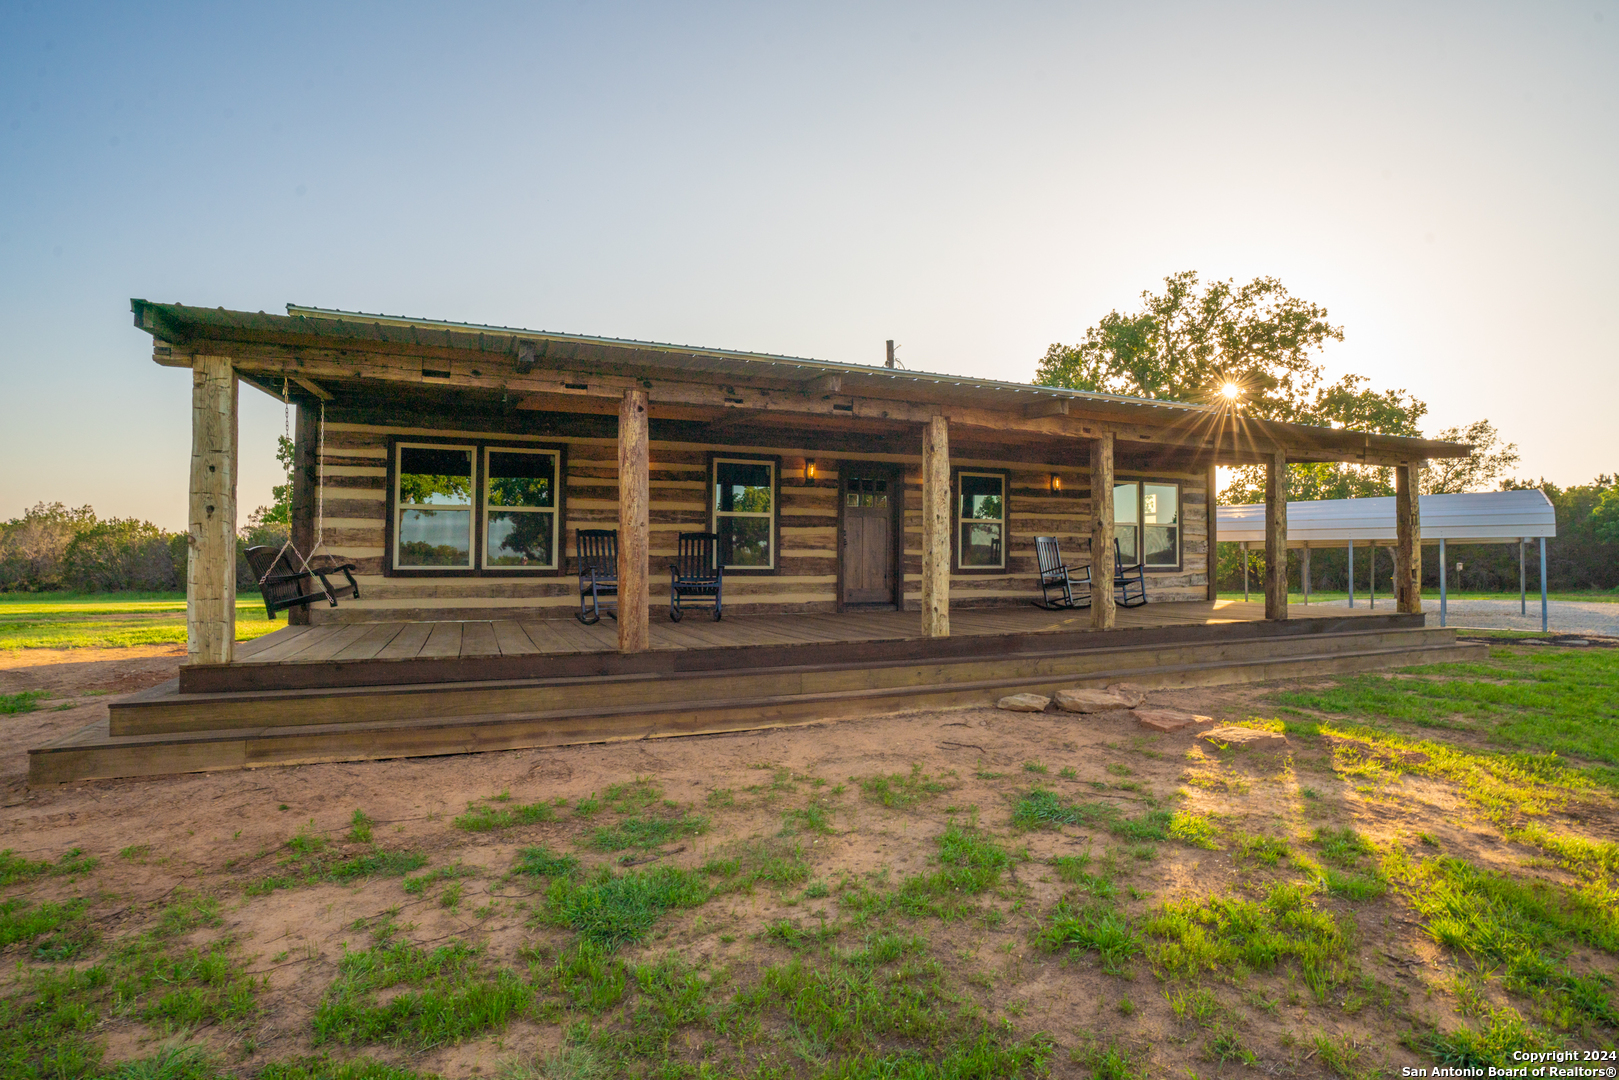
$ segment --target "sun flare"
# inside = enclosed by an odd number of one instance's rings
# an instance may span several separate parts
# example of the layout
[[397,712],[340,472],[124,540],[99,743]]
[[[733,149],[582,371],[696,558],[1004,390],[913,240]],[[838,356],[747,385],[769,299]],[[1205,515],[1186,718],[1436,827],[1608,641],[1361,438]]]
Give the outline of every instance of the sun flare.
[[1222,395],[1228,400],[1234,400],[1239,396],[1241,391],[1239,386],[1232,382],[1226,382],[1221,389]]

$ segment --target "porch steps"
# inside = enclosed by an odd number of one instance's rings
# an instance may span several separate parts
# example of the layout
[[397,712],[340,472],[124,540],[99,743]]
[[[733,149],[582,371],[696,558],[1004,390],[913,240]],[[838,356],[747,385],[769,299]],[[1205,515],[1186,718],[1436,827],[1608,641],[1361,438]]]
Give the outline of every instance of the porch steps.
[[1006,656],[797,665],[760,669],[631,674],[497,682],[180,694],[174,681],[111,705],[109,720],[30,753],[30,784],[272,765],[435,755],[772,728],[906,709],[988,704],[1003,694],[1128,681],[1152,688],[1216,685],[1476,659],[1485,647],[1458,643],[1454,629],[1385,628],[1225,641],[1028,651]]

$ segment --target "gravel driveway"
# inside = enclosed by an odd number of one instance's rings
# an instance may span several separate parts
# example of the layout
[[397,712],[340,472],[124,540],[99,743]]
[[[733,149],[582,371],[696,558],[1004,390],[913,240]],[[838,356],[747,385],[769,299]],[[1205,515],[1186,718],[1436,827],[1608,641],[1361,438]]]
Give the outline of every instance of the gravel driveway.
[[[1479,599],[1449,599],[1447,606],[1447,625],[1457,627],[1540,630],[1540,608],[1538,596],[1532,595],[1528,598],[1527,613],[1520,615],[1519,603],[1514,600]],[[1619,603],[1568,601],[1548,601],[1548,630],[1564,633],[1581,633],[1606,636],[1619,636]],[[1424,592],[1423,603],[1430,627],[1438,625],[1439,598],[1435,594]]]

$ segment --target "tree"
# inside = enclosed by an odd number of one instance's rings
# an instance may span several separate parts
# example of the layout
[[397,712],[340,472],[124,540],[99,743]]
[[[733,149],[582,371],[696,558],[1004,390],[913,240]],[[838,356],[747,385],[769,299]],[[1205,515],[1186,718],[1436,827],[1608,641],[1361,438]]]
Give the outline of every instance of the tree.
[[[1035,384],[1194,403],[1216,401],[1226,383],[1238,389],[1237,406],[1248,416],[1418,438],[1428,405],[1403,390],[1369,389],[1366,377],[1351,374],[1329,384],[1316,357],[1329,341],[1342,341],[1344,330],[1329,323],[1327,309],[1290,295],[1278,280],[1264,276],[1240,286],[1230,280],[1213,282],[1201,290],[1197,273],[1188,270],[1165,278],[1163,293],[1142,292],[1143,311],[1133,314],[1109,313],[1075,346],[1052,344],[1037,366]],[[1499,479],[1518,462],[1516,445],[1501,445],[1492,425],[1485,419],[1463,428],[1443,431],[1437,437],[1472,443],[1479,448],[1473,458],[1437,461],[1424,491],[1477,490]],[[1294,464],[1288,472],[1293,499],[1331,499],[1393,495],[1393,469],[1340,463]],[[1219,501],[1227,504],[1261,502],[1265,491],[1262,465],[1236,468]]]
[[71,510],[60,503],[47,504],[39,502],[22,516],[0,525],[0,591],[36,591],[62,588],[62,562],[67,549],[78,534],[95,525],[97,520],[94,510],[88,505]]
[[251,513],[245,530],[257,530],[265,526],[276,525],[291,526],[292,477],[295,449],[293,441],[284,435],[277,437],[276,458],[284,469],[285,483],[272,486],[272,505],[262,506]]
[[1467,458],[1434,460],[1424,472],[1422,487],[1426,494],[1452,494],[1470,491],[1486,490],[1504,479],[1520,460],[1516,443],[1503,443],[1493,424],[1484,418],[1463,427],[1451,427],[1441,430],[1436,437],[1441,440],[1466,443],[1473,446],[1473,453]]

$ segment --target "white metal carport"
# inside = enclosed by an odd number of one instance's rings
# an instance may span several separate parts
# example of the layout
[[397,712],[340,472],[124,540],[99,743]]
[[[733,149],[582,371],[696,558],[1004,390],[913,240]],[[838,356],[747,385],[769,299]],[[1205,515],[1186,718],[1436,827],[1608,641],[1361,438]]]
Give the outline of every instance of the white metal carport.
[[[1447,615],[1447,544],[1519,543],[1520,604],[1526,612],[1525,542],[1539,539],[1542,630],[1547,629],[1546,568],[1546,538],[1556,536],[1554,509],[1542,490],[1523,490],[1419,496],[1420,542],[1438,545],[1440,562],[1440,625],[1445,626]],[[1305,603],[1309,601],[1308,551],[1313,547],[1347,546],[1349,563],[1349,605],[1354,605],[1354,547],[1394,546],[1396,538],[1395,498],[1394,497],[1288,502],[1287,507],[1287,547],[1305,550]],[[1251,542],[1265,542],[1264,504],[1217,507],[1217,540],[1241,543],[1245,552]],[[1244,559],[1245,596],[1247,589],[1247,563]],[[1373,562],[1373,602],[1375,604],[1375,566]]]

